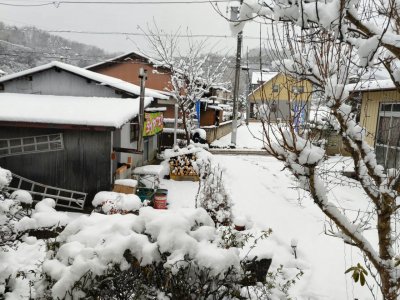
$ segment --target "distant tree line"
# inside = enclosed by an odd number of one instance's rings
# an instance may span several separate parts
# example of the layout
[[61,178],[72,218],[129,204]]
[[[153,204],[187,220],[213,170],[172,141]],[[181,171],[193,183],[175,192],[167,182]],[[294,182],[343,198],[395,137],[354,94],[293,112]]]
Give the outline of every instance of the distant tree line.
[[72,41],[56,35],[50,34],[34,27],[22,27],[10,26],[0,22],[0,69],[8,73],[19,71],[30,68],[56,60],[83,67],[106,59],[115,56],[115,53],[108,53],[100,48]]

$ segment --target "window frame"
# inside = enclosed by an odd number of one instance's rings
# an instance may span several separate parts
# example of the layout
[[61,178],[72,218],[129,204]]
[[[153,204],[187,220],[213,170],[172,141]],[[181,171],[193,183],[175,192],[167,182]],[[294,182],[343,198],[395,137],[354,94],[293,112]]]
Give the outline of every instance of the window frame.
[[[399,126],[393,127],[394,122],[400,124],[400,102],[380,102],[379,104],[378,119],[377,117],[375,140],[375,152],[377,161],[385,167],[385,170],[389,166],[388,162],[392,162],[393,166],[390,165],[390,168],[400,168],[400,159],[396,158],[400,157],[400,136],[398,133],[397,145],[391,145],[392,135],[395,131],[393,129]],[[389,118],[387,129],[387,135],[385,138],[386,142],[380,142],[381,137],[381,118]],[[395,158],[394,162],[392,161],[393,157],[393,152],[394,150]],[[383,153],[383,158],[377,155],[379,153]]]

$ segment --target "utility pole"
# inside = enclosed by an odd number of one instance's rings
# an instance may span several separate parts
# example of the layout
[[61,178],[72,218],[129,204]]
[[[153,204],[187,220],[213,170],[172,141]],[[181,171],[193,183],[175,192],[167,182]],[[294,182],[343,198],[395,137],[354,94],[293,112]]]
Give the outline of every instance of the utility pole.
[[[238,103],[239,89],[240,69],[241,59],[242,37],[242,31],[240,31],[237,36],[237,51],[236,55],[235,78],[234,84],[233,103],[233,119],[232,124],[231,145],[236,148],[237,128],[237,111]],[[231,6],[231,21],[237,21],[239,16],[240,7],[235,7]],[[242,5],[243,0],[241,0],[239,5]]]
[[140,99],[138,120],[139,122],[139,132],[138,143],[137,147],[138,151],[143,151],[143,137],[144,117],[144,108],[145,88],[145,82],[147,78],[147,70],[140,68],[139,72],[140,84]]

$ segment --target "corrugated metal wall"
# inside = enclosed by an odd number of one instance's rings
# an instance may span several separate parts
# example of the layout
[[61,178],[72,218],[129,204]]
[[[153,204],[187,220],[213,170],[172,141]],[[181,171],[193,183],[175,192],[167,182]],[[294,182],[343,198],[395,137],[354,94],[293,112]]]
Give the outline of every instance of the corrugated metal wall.
[[108,97],[121,98],[121,95],[117,95],[114,90],[108,87],[100,85],[95,82],[86,80],[86,79],[62,70],[56,71],[54,68],[37,73],[31,75],[31,81],[29,76],[9,81],[4,83],[4,92],[9,93],[36,94],[51,95],[74,96],[101,97]]
[[89,193],[87,203],[89,205],[95,193],[102,190],[109,190],[111,180],[110,159],[111,139],[109,131],[88,131],[30,128],[0,127],[0,139],[5,138],[9,138],[42,135],[57,133],[63,133],[65,149],[61,151],[42,153],[21,155],[10,157],[0,158],[0,167],[8,169],[14,173],[35,181],[48,185],[85,192]]

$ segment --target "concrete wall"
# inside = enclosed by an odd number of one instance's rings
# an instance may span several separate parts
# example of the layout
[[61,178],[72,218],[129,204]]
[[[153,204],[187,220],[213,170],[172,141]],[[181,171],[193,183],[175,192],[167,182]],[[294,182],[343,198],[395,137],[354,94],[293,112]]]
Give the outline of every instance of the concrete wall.
[[232,121],[228,121],[221,124],[217,127],[206,128],[202,128],[206,131],[206,137],[207,143],[211,144],[213,141],[218,139],[232,132]]

